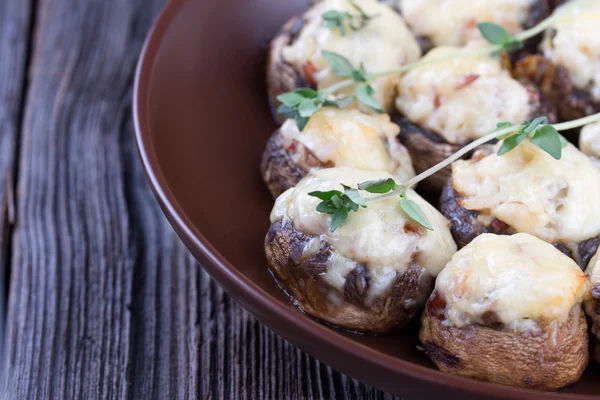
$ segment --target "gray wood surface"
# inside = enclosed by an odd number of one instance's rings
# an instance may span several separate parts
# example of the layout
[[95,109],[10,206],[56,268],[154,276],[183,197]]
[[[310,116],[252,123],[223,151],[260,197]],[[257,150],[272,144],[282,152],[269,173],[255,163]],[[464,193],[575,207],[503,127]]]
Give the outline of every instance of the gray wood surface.
[[[164,0],[1,0],[0,5],[0,227],[4,234],[0,265],[11,265],[5,344],[2,359],[2,399],[388,399],[386,395],[329,369],[291,346],[259,324],[216,286],[191,258],[162,215],[147,184],[134,147],[130,108],[134,68],[145,35]],[[10,192],[16,192],[15,218],[8,220]]]
[[26,72],[30,50],[31,6],[28,1],[14,0],[0,1],[0,343],[4,343],[4,328],[6,305],[6,293],[10,255],[12,224],[15,218],[14,201],[14,182],[17,171],[16,164],[18,149],[20,126],[22,119],[24,93],[26,88]]

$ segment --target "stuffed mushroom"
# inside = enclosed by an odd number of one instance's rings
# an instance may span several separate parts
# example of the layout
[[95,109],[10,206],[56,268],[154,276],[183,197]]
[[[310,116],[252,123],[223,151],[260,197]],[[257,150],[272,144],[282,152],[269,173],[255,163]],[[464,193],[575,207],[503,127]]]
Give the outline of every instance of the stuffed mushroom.
[[528,56],[518,62],[515,71],[516,76],[521,80],[533,82],[545,92],[557,106],[560,119],[566,121],[583,117],[600,111],[600,38],[598,27],[598,21],[600,17],[600,3],[596,0],[574,0],[558,8],[555,12],[555,19],[551,28],[546,31],[544,38],[540,47],[541,54]]
[[510,236],[484,234],[459,251],[437,277],[434,290],[427,303],[419,336],[425,351],[433,363],[444,372],[505,385],[549,391],[556,390],[574,383],[580,378],[588,363],[588,334],[586,321],[581,303],[589,298],[591,285],[577,264],[547,243],[531,235],[521,233]]
[[591,298],[584,303],[584,309],[589,318],[589,322],[591,330],[591,356],[596,362],[600,362],[600,249],[590,261],[585,271],[592,286],[591,294]]
[[583,268],[596,251],[600,242],[600,192],[600,171],[588,157],[571,144],[567,144],[562,150],[562,157],[558,161],[526,138],[522,143],[506,154],[499,156],[496,151],[500,144],[490,151],[486,149],[476,152],[470,160],[460,160],[452,164],[452,175],[441,195],[441,211],[451,222],[452,233],[459,246],[463,247],[482,233],[512,234],[518,232],[528,233],[556,246],[559,250],[573,258]]
[[[537,89],[523,84],[512,78],[499,61],[491,56],[477,56],[452,58],[452,55],[475,50],[482,45],[478,42],[462,48],[448,46],[435,48],[425,55],[423,60],[444,58],[448,59],[419,67],[404,74],[399,83],[396,104],[398,112],[392,119],[401,127],[400,138],[409,151],[417,173],[424,171],[453,154],[466,144],[495,130],[498,123],[503,122],[519,123],[537,116],[546,116],[551,120],[555,119],[554,108]],[[450,169],[446,168],[422,183],[423,187],[437,191],[441,190],[450,173]]]
[[476,25],[481,22],[489,22],[503,26],[511,35],[534,26],[550,14],[552,7],[551,1],[545,0],[407,0],[396,0],[401,14],[409,26],[422,41],[430,43],[430,47],[446,45],[457,46],[466,44],[472,40],[482,38]]
[[[267,66],[267,81],[270,104],[274,112],[279,105],[276,96],[300,87],[311,87],[315,89],[322,89],[347,78],[336,76],[322,53],[325,50],[337,53],[348,59],[354,68],[364,68],[369,74],[392,70],[419,59],[421,53],[418,43],[397,12],[388,6],[373,0],[327,0],[316,4],[301,17],[295,17],[286,24],[276,38],[272,41]],[[388,111],[392,108],[397,76],[386,76],[374,80],[371,85],[375,90],[375,99]],[[339,28],[330,28],[323,19],[323,15],[329,11],[343,12],[359,18],[354,3],[367,15],[372,17],[363,23],[358,20],[351,23],[358,29],[354,30],[346,23],[343,34]],[[345,88],[336,94],[353,94],[353,88]],[[275,116],[282,122],[281,117]]]
[[399,127],[390,121],[390,117],[385,114],[368,115],[356,109],[339,109],[332,107],[325,107],[312,116],[304,130],[300,132],[294,120],[288,120],[271,136],[264,151],[261,166],[262,176],[274,197],[297,184],[308,172],[328,167],[345,166],[366,170],[382,170],[391,173],[398,182],[404,182],[415,175],[409,154],[397,138]]
[[345,224],[330,232],[330,215],[316,211],[319,200],[308,195],[314,191],[340,190],[342,184],[355,187],[360,182],[390,178],[390,174],[385,172],[365,171],[342,167],[319,170],[309,174],[295,186],[278,197],[271,214],[271,225],[265,240],[265,250],[269,268],[279,284],[303,311],[325,322],[346,329],[364,332],[384,333],[401,329],[412,323],[420,313],[433,287],[433,279],[456,251],[456,246],[449,231],[446,219],[433,207],[412,190],[407,191],[408,197],[419,205],[433,227],[433,231],[427,230],[410,219],[401,209],[397,197],[369,202],[368,207],[350,213]]

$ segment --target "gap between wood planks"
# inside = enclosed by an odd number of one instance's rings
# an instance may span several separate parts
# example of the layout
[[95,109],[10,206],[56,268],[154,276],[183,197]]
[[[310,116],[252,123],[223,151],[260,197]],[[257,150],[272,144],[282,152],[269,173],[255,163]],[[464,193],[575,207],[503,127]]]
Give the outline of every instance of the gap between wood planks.
[[[0,52],[10,52],[0,58],[1,62],[12,64],[14,68],[3,79],[14,79],[15,84],[14,97],[11,102],[11,94],[9,89],[8,100],[0,104],[8,113],[7,117],[12,117],[12,121],[5,121],[13,128],[0,134],[11,135],[12,139],[5,137],[4,141],[0,141],[5,147],[0,163],[4,163],[0,182],[4,187],[0,189],[0,339],[0,360],[4,358],[5,346],[5,331],[7,300],[10,282],[10,269],[12,257],[12,232],[16,220],[15,195],[18,178],[21,135],[23,125],[29,80],[28,72],[32,59],[37,0],[21,0],[23,16],[13,15],[10,11],[18,11],[18,3],[8,1],[4,2],[5,12],[1,14],[6,18],[2,25],[14,29],[16,33],[15,48],[1,46]],[[11,38],[14,33],[5,31],[1,35]],[[2,382],[5,372],[3,367],[0,371],[0,382]],[[19,46],[19,38],[23,44]],[[16,76],[9,76],[11,72]],[[19,34],[23,35],[20,39]]]

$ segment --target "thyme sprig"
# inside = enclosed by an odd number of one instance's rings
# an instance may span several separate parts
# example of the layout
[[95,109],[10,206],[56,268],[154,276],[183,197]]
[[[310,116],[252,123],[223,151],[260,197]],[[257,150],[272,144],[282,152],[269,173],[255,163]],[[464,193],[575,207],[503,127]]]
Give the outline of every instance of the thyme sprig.
[[399,202],[399,206],[409,218],[430,231],[434,229],[428,219],[416,202],[409,199],[406,193],[406,188],[398,184],[391,178],[381,180],[364,182],[360,184],[355,188],[342,184],[344,192],[337,190],[325,191],[316,191],[308,193],[308,195],[322,200],[315,209],[319,212],[331,215],[330,227],[330,231],[334,232],[347,221],[350,212],[356,212],[361,208],[367,208],[367,199],[362,196],[360,190],[372,193],[387,193],[394,190],[398,190]]
[[374,16],[367,15],[354,1],[349,0],[349,3],[358,14],[354,14],[349,12],[344,12],[333,10],[328,11],[322,14],[322,18],[330,30],[339,29],[341,36],[345,36],[346,32],[346,26],[350,28],[353,31],[357,31],[363,28]]
[[345,108],[353,102],[354,98],[348,96],[336,99],[328,98],[329,93],[323,89],[318,91],[308,88],[299,88],[276,97],[282,103],[276,111],[287,118],[294,119],[299,130],[302,131],[305,127],[312,115],[324,106],[332,106],[340,108]]
[[355,67],[343,56],[334,52],[324,50],[322,54],[329,64],[334,74],[347,79],[338,82],[319,92],[319,101],[314,102],[315,107],[306,107],[301,115],[290,108],[281,98],[289,93],[277,97],[287,107],[279,108],[278,113],[287,117],[296,119],[299,129],[303,130],[310,117],[324,105],[329,96],[334,96],[337,91],[351,86],[356,85],[354,96],[345,98],[344,103],[358,100],[361,104],[378,112],[383,112],[383,108],[374,97],[375,91],[371,84],[376,79],[387,76],[398,75],[413,69],[428,65],[459,58],[474,57],[487,55],[510,51],[523,46],[524,41],[542,32],[550,26],[556,16],[553,14],[532,28],[514,35],[509,35],[503,26],[485,22],[477,24],[481,35],[492,45],[485,48],[429,59],[421,60],[407,64],[393,70],[375,73],[368,73],[363,66]]
[[315,191],[308,193],[308,195],[322,200],[317,206],[316,210],[319,212],[331,215],[330,227],[330,231],[334,232],[337,228],[345,223],[348,217],[349,211],[357,212],[360,207],[367,207],[365,200],[358,190],[342,184],[344,191],[334,190],[324,192],[322,191]]
[[[398,184],[392,178],[359,183],[356,190],[342,184],[344,188],[352,189],[352,193],[361,200],[345,210],[358,211],[360,206],[364,208],[368,207],[368,203],[394,197],[400,196],[400,207],[409,218],[429,230],[433,229],[427,218],[416,202],[407,199],[406,191],[425,179],[446,167],[463,156],[481,145],[495,139],[502,140],[497,155],[502,156],[515,148],[527,138],[536,146],[558,160],[562,157],[562,150],[567,144],[567,140],[558,132],[580,127],[600,121],[600,112],[586,117],[563,123],[549,125],[545,117],[540,117],[522,124],[514,124],[506,122],[499,123],[495,131],[468,144],[446,159],[402,184]],[[348,219],[348,212],[340,211],[335,219],[335,226],[333,217],[330,225],[332,233]],[[320,205],[316,208],[318,212],[331,211],[326,213],[334,214],[338,208],[330,209]],[[360,194],[360,190],[381,195],[363,198]],[[322,192],[313,192],[308,195],[319,197],[314,194]]]

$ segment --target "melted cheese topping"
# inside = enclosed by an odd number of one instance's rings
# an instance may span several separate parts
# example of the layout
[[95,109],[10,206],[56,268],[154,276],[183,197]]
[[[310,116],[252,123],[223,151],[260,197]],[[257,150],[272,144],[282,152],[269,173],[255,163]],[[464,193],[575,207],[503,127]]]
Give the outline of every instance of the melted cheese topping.
[[464,327],[474,323],[485,325],[484,314],[492,311],[507,328],[528,330],[534,326],[531,322],[566,322],[570,311],[573,307],[589,297],[591,286],[585,275],[573,260],[563,254],[551,245],[528,234],[519,233],[511,236],[482,234],[454,255],[452,259],[439,275],[436,281],[436,290],[441,293],[447,304],[445,311],[445,323],[459,327]]
[[600,101],[600,37],[598,27],[600,23],[600,0],[575,0],[566,4],[555,11],[556,19],[552,26],[553,30],[548,30],[541,45],[544,55],[558,65],[565,66],[575,87],[585,90],[590,92],[595,101]]
[[[293,44],[283,49],[283,60],[301,69],[308,61],[317,69],[314,78],[319,88],[325,88],[341,80],[347,79],[336,76],[325,59],[320,53],[324,50],[333,51],[347,58],[355,69],[362,64],[368,73],[377,73],[395,69],[407,63],[415,61],[422,55],[416,40],[399,15],[389,7],[374,0],[356,0],[355,2],[368,16],[376,16],[367,22],[365,26],[354,32],[348,27],[343,37],[338,29],[329,29],[322,19],[322,14],[333,9],[358,15],[348,0],[327,0],[317,4],[306,14],[306,21],[300,34]],[[375,97],[385,109],[391,110],[397,76],[380,77],[373,81],[372,85],[376,92]],[[352,94],[353,88],[347,88],[345,94]]]
[[600,170],[594,166],[590,159],[569,143],[563,150],[561,160],[556,160],[527,140],[509,152],[499,157],[495,152],[477,161],[458,161],[454,163],[452,173],[454,189],[464,197],[459,203],[464,207],[501,220],[518,231],[531,234],[550,243],[562,242],[567,243],[575,243],[597,236],[600,232],[600,189]]
[[503,69],[497,60],[489,56],[452,58],[452,54],[470,50],[480,45],[475,43],[466,48],[446,47],[439,47],[430,51],[422,60],[448,57],[448,61],[439,61],[410,71],[403,76],[399,85],[396,106],[408,119],[432,130],[444,137],[449,143],[462,143],[485,135],[494,130],[497,123],[504,121],[521,122],[531,116],[530,94],[524,86],[510,77],[509,73]]
[[463,45],[473,39],[482,38],[476,24],[480,22],[489,22],[501,25],[510,33],[516,33],[522,30],[522,24],[528,16],[533,0],[397,0],[402,14],[409,25],[417,35],[429,38],[435,46],[444,45]]
[[579,146],[582,152],[591,157],[592,161],[598,166],[600,166],[600,122],[584,126],[581,131],[579,141]]
[[[401,209],[397,197],[369,203],[367,208],[362,208],[357,212],[350,212],[347,222],[332,233],[329,229],[330,216],[316,211],[316,207],[320,200],[307,194],[313,191],[341,190],[341,183],[355,187],[361,182],[392,177],[388,172],[364,171],[343,167],[320,170],[307,175],[297,186],[286,191],[277,199],[271,214],[271,222],[286,219],[291,220],[297,230],[326,240],[334,249],[333,254],[329,261],[329,269],[323,278],[334,287],[342,291],[347,275],[355,266],[354,262],[367,266],[372,280],[368,297],[374,298],[389,289],[399,271],[404,271],[414,262],[428,271],[432,276],[436,276],[457,249],[450,233],[448,221],[433,207],[412,190],[408,190],[408,197],[419,205],[433,226],[433,231],[425,230],[409,219]],[[373,196],[365,192],[365,198]]]
[[400,130],[398,126],[390,121],[390,117],[384,114],[368,115],[356,110],[340,109],[327,107],[314,114],[304,129],[301,133],[293,120],[287,120],[279,130],[284,139],[284,147],[296,140],[307,148],[324,164],[330,163],[336,166],[346,166],[366,170],[380,170],[389,172],[397,178],[400,182],[404,182],[414,176],[414,171],[409,153],[396,137]]

